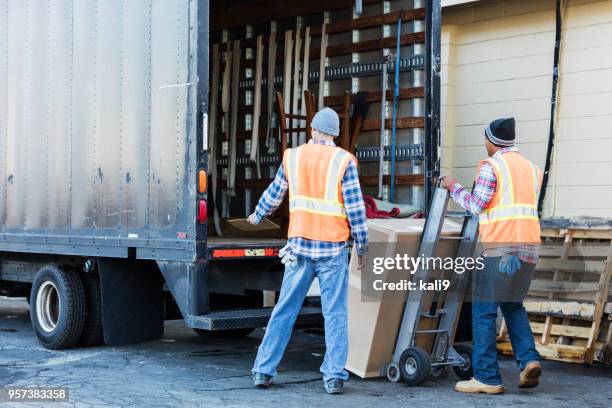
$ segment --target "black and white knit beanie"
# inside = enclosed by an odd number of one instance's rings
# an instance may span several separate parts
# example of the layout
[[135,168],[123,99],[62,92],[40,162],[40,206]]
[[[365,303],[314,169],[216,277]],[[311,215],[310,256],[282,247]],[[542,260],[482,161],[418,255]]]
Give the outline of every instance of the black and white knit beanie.
[[515,118],[501,118],[493,121],[485,128],[485,134],[489,141],[495,145],[505,147],[514,145],[515,141]]

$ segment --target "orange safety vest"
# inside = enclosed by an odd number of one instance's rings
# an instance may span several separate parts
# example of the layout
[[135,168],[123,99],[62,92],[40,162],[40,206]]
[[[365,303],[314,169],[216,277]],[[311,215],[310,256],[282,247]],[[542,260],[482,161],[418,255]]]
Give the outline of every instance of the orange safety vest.
[[318,144],[310,143],[298,147],[286,150],[283,159],[283,166],[288,182],[290,219],[288,233],[288,237],[301,237],[313,240],[336,242],[348,241],[349,235],[349,227],[344,204],[341,187],[341,181],[350,160],[357,160],[352,154],[338,147]]
[[492,199],[479,217],[479,230],[480,238],[483,243],[493,243],[502,244],[507,243],[540,244],[540,228],[537,205],[541,180],[539,168],[519,153],[512,151],[501,155],[488,158],[480,162],[480,166],[486,162],[492,166],[497,182],[496,191]]

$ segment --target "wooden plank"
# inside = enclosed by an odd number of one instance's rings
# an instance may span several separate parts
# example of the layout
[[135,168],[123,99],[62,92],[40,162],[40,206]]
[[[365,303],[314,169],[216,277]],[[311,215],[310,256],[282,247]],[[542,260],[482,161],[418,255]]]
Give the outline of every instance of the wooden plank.
[[[301,63],[301,47],[302,39],[300,34],[300,30],[296,30],[295,37],[293,72],[293,78],[292,82],[293,86],[291,97],[291,114],[298,115],[298,103],[301,98],[299,90],[300,85],[299,78]],[[299,132],[292,132],[291,147],[297,147],[299,144]],[[300,128],[300,120],[296,119],[293,119],[291,128]]]
[[[393,48],[396,44],[396,37],[387,37],[382,39],[368,40],[359,42],[342,44],[327,47],[326,53],[327,57],[334,56],[340,56],[358,52],[376,51],[385,48]],[[417,44],[422,44],[425,40],[425,36],[424,32],[402,34],[400,40],[402,46]],[[254,60],[248,60],[241,63],[241,68],[254,68]],[[284,51],[279,48],[277,50],[277,59],[281,60],[284,59]],[[314,55],[319,55],[321,51],[320,49],[312,49],[311,52]]]
[[[420,9],[405,10],[373,16],[362,17],[357,19],[338,22],[329,24],[327,28],[327,34],[335,34],[355,30],[359,30],[376,27],[378,26],[396,23],[399,17],[401,16],[403,22],[417,20],[421,20],[425,18],[425,8],[418,8]],[[315,28],[311,31],[311,35],[316,36],[320,36],[320,32]]]
[[[356,52],[362,52],[378,50],[384,48],[393,48],[396,44],[396,36],[388,37],[381,39],[369,40],[353,43],[330,46],[327,47],[327,56],[337,56],[344,55]],[[425,36],[424,32],[417,32],[419,33],[402,34],[400,38],[400,44],[404,46],[422,43],[425,43]],[[315,50],[312,52],[316,54]]]
[[[612,230],[581,229],[571,229],[573,236],[577,239],[585,238],[594,239],[608,239],[612,240]],[[541,237],[563,237],[570,229],[559,229],[545,228],[541,230]]]
[[534,301],[526,300],[523,304],[528,313],[549,314],[559,316],[564,316],[580,318],[592,318],[595,311],[595,304],[583,302],[569,302],[549,300],[543,301]]
[[[423,117],[403,117],[401,118],[397,118],[397,129],[419,128],[423,128],[425,123]],[[361,131],[376,131],[380,130],[381,120],[379,119],[365,119],[362,123]],[[385,122],[385,129],[392,129],[392,119],[387,119]]]
[[279,230],[280,226],[267,218],[263,218],[261,223],[254,225],[248,222],[246,218],[241,218],[237,219],[228,219],[227,222],[234,227],[241,231],[249,232],[266,231],[275,230]]
[[[250,1],[216,1],[211,3],[210,18],[210,31],[213,32],[221,30],[265,23],[271,20],[281,20],[290,18],[300,15],[306,15],[322,13],[324,11],[332,11],[354,7],[354,0],[314,0],[295,2],[260,0],[252,0]],[[380,3],[380,0],[363,0],[363,5]]]
[[[322,33],[321,40],[321,44],[319,52],[319,75],[318,98],[318,109],[322,109],[325,105],[324,104],[324,99],[325,72],[327,53],[327,45],[328,41],[327,28],[327,23],[324,23],[321,28]],[[317,55],[314,52],[313,55]]]
[[[395,180],[396,185],[424,185],[424,175],[396,175]],[[374,176],[360,176],[360,182],[362,186],[378,186],[379,176],[378,175]],[[390,180],[390,176],[386,174],[383,178],[383,183],[389,186]]]
[[[413,87],[409,88],[400,89],[400,99],[407,99],[424,97],[424,87]],[[325,106],[339,106],[343,104],[344,99],[344,95],[334,95],[332,96],[328,96],[324,98],[324,102]],[[372,91],[367,93],[365,101],[370,103],[379,102],[381,101],[382,95],[382,91]],[[386,92],[387,96],[386,100],[393,101],[393,90],[389,90]]]
[[[584,363],[584,353],[585,351],[583,347],[567,345],[553,344],[545,344],[536,343],[537,350],[543,358],[560,361],[575,363]],[[497,344],[498,350],[504,354],[508,355],[512,355],[512,347],[510,342],[502,342]]]
[[260,129],[259,124],[261,113],[261,95],[262,91],[261,83],[262,75],[263,51],[262,36],[257,36],[256,59],[255,84],[253,103],[254,110],[253,113],[252,127],[250,161],[257,161],[257,174],[258,178],[261,177],[261,173],[259,159],[259,149]]
[[605,304],[608,297],[610,279],[612,276],[612,242],[611,240],[610,250],[606,265],[606,271],[600,275],[599,286],[600,288],[595,298],[596,306],[590,334],[587,345],[587,352],[585,356],[585,362],[591,364],[594,358],[596,344],[595,344],[598,337]]
[[540,279],[533,279],[530,286],[530,291],[539,292],[594,292],[598,291],[600,286],[599,283],[589,282],[575,282],[561,281],[557,282]]
[[[568,256],[573,257],[591,258],[600,257],[607,257],[609,249],[609,245],[596,242],[586,243],[582,246],[575,242],[570,249]],[[540,259],[543,257],[560,257],[563,247],[560,245],[549,243],[542,243],[539,249]]]
[[[406,10],[371,16],[370,16],[330,23],[326,24],[326,34],[336,34],[346,32],[353,30],[360,30],[377,27],[388,24],[395,24],[401,14],[403,22],[417,20],[421,20],[425,18],[425,8]],[[310,33],[312,38],[320,37],[323,31],[321,26],[309,26],[301,29],[303,36],[306,29],[310,28]],[[254,47],[256,43],[252,40],[246,40],[243,45]],[[267,35],[264,38],[264,44],[268,42]]]
[[[540,340],[540,343],[544,344],[548,343],[549,339],[552,322],[551,316],[547,316],[545,322],[543,334]],[[567,234],[564,238],[563,249],[561,253],[561,260],[565,260],[568,258],[568,254],[572,244],[572,234]],[[558,269],[554,271],[553,280],[555,282],[559,280],[560,271]],[[550,293],[548,297],[550,299],[554,299],[558,295],[555,293]],[[540,263],[538,261],[538,266]]]
[[579,260],[557,259],[540,259],[537,264],[536,271],[550,271],[557,270],[564,273],[594,273],[599,274],[605,271],[605,261],[587,261]]
[[[570,326],[566,326],[558,324],[553,324],[551,328],[550,334],[556,336],[565,336],[570,337],[583,338],[587,339],[590,334],[590,327]],[[530,326],[533,332],[538,334],[543,332],[545,328],[545,324],[537,322],[530,322]]]

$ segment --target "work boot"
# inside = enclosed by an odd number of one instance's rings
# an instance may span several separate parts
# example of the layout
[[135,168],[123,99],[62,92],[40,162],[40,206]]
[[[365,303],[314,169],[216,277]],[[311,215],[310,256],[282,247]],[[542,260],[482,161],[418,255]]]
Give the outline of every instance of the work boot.
[[530,361],[521,372],[519,380],[519,388],[533,388],[538,386],[539,382],[539,377],[541,376],[542,370],[540,362],[536,361]]
[[261,373],[253,373],[253,385],[257,388],[269,388],[272,383],[272,377],[269,375]]
[[485,384],[481,382],[474,378],[470,380],[457,382],[455,386],[455,390],[460,392],[467,393],[476,393],[497,394],[502,394],[505,390],[503,385],[498,385],[494,386]]
[[344,381],[340,379],[333,378],[326,381],[324,381],[324,385],[325,389],[328,394],[342,394],[344,390],[343,385],[344,387]]

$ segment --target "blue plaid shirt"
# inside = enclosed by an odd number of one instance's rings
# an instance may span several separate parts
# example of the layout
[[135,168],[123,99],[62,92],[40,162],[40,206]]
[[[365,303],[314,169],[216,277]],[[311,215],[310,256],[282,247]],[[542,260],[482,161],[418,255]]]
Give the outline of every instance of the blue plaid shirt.
[[[361,256],[367,251],[368,235],[365,207],[359,182],[357,167],[354,162],[350,161],[341,182],[343,200],[352,236],[358,252]],[[313,259],[325,258],[338,255],[346,246],[346,242],[334,242],[310,240],[302,237],[289,238],[287,245],[295,255]],[[274,180],[262,195],[255,210],[258,222],[275,211],[282,202],[288,189],[288,182],[281,164]],[[321,141],[317,143],[335,146],[334,141]],[[308,143],[314,143],[313,139]]]

